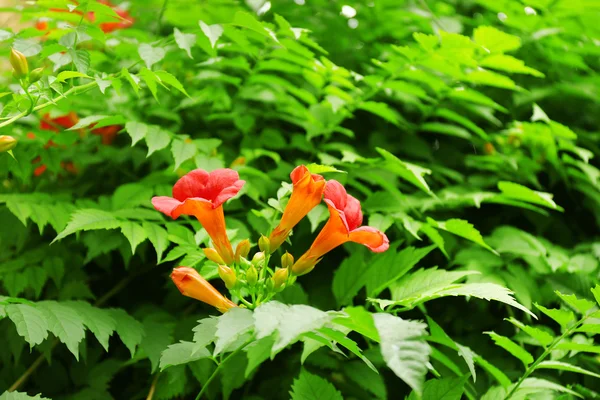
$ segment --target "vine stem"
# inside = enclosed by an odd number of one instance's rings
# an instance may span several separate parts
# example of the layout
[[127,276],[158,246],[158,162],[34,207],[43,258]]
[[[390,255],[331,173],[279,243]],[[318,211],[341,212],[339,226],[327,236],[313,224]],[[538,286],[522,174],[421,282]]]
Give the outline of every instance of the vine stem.
[[154,378],[153,380],[147,396],[146,399],[147,400],[152,400],[156,390],[156,387],[160,373],[157,373]]
[[64,98],[71,94],[85,91],[97,85],[95,81],[79,86],[74,87],[68,90],[51,101],[37,105],[30,110],[24,111],[1,123],[0,124],[0,128],[7,126],[19,119],[28,115],[32,112],[42,109],[52,104],[55,104],[55,102]]
[[240,352],[249,342],[247,342],[242,346],[240,347],[229,355],[226,358],[222,360],[203,386],[201,390],[196,397],[195,400],[200,400],[205,391],[209,386],[212,381],[218,374],[218,373],[224,364],[231,358]]
[[578,328],[582,325],[581,324],[590,316],[585,316],[571,327],[567,329],[564,333],[553,341],[545,350],[543,354],[534,361],[534,363],[529,366],[508,394],[504,398],[504,400],[509,400],[516,392],[525,379],[527,379],[536,368],[554,349],[559,343]]
[[[45,359],[44,355],[42,353],[30,366],[10,387],[7,391],[12,392],[18,390],[25,382],[41,365]],[[129,282],[142,273],[147,270],[144,270],[140,272],[127,277],[122,280],[103,296],[94,303],[95,308],[96,307],[100,306],[126,287]],[[50,352],[54,349],[59,342],[57,338],[51,347]]]

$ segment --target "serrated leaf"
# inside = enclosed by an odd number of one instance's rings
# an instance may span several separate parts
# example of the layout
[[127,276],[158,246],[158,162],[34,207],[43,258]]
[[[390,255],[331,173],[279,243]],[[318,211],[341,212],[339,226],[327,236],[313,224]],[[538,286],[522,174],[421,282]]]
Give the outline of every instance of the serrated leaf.
[[75,310],[67,305],[52,301],[37,302],[37,306],[45,315],[48,325],[48,330],[52,332],[61,342],[65,344],[78,361],[79,359],[79,344],[85,337],[85,331],[82,316]]
[[517,36],[511,35],[491,26],[480,26],[474,30],[473,35],[474,41],[491,53],[501,53],[518,49],[521,45],[521,39]]
[[298,378],[294,380],[290,393],[291,400],[343,400],[341,393],[329,382],[321,377],[308,373],[306,370],[302,370]]
[[120,221],[115,218],[111,213],[97,209],[80,209],[73,213],[69,222],[63,231],[59,233],[51,243],[55,242],[62,239],[67,236],[79,231],[85,231],[103,229],[117,229],[120,225]]
[[233,308],[219,318],[217,325],[214,354],[218,355],[230,345],[236,341],[241,335],[251,330],[254,325],[254,320],[252,311],[241,308]]
[[206,346],[216,340],[217,325],[219,321],[219,318],[213,317],[208,317],[210,318],[205,318],[199,321],[199,325],[196,326],[193,330],[194,334],[193,341],[201,346]]
[[159,79],[154,72],[147,68],[142,68],[139,73],[142,79],[146,84],[151,93],[157,102],[160,103],[157,95]]
[[543,346],[545,347],[552,343],[554,337],[547,332],[542,330],[541,329],[526,325],[510,316],[507,320],[530,336]]
[[29,343],[31,348],[42,343],[48,337],[48,323],[45,314],[35,307],[27,304],[10,304],[5,307],[5,311],[8,317],[15,325],[18,334],[25,339],[25,341]]
[[372,314],[368,312],[362,307],[347,307],[342,311],[347,315],[335,318],[333,322],[355,331],[368,338],[376,342],[380,342],[379,334],[375,326]]
[[192,142],[188,142],[184,140],[173,140],[171,147],[171,151],[173,155],[175,162],[174,168],[175,170],[184,162],[190,159],[196,155],[197,149],[196,145]]
[[536,369],[549,369],[560,370],[578,373],[595,377],[596,378],[600,378],[600,374],[590,371],[575,365],[564,362],[558,361],[545,360],[539,363],[536,367]]
[[179,48],[183,50],[187,53],[188,57],[193,59],[191,52],[191,47],[196,44],[197,38],[195,34],[189,34],[181,32],[178,28],[174,28],[174,37],[175,41]]
[[144,332],[143,325],[138,321],[121,309],[111,309],[109,310],[116,323],[116,330],[122,341],[129,350],[132,357],[134,356],[136,347],[141,343],[144,336]]
[[52,400],[50,399],[45,397],[41,397],[40,393],[34,396],[30,396],[26,393],[22,392],[15,392],[17,391],[9,392],[7,391],[0,395],[0,400]]
[[58,82],[63,82],[67,80],[67,79],[78,78],[86,78],[90,79],[92,78],[85,74],[77,71],[62,71],[57,75],[56,80]]
[[569,310],[557,309],[549,309],[538,304],[534,303],[535,307],[539,309],[543,313],[558,323],[565,329],[571,322],[575,320],[575,316],[573,312]]
[[521,384],[517,390],[514,394],[517,395],[517,398],[529,398],[531,394],[539,393],[552,392],[556,392],[567,393],[577,397],[584,398],[580,394],[563,386],[559,384],[542,379],[536,378],[526,378]]
[[523,363],[525,367],[528,367],[534,360],[533,356],[523,348],[505,336],[499,335],[494,332],[483,332],[487,334],[494,340],[495,344],[502,348],[518,359]]
[[474,226],[467,221],[460,219],[451,219],[444,221],[436,221],[430,218],[427,218],[427,222],[435,228],[441,229],[459,236],[478,244],[495,254],[500,255],[486,243],[485,243],[481,234]]
[[162,260],[162,255],[169,245],[168,234],[166,230],[156,224],[144,221],[142,226],[149,240],[153,245],[157,255],[157,263],[160,263]]
[[145,230],[140,224],[129,221],[123,221],[120,225],[121,230],[122,234],[126,237],[130,244],[131,248],[132,254],[135,254],[135,250],[140,243],[147,239],[147,235]]
[[247,12],[241,11],[237,11],[231,23],[232,25],[239,26],[249,29],[261,35],[271,39],[278,43],[277,38],[273,32],[268,29],[254,17],[254,16]]
[[425,377],[428,370],[427,366],[429,361],[429,356],[431,349],[428,344],[424,341],[423,337],[427,335],[427,325],[421,322],[407,320],[388,314],[374,314],[373,317],[381,342],[381,353],[388,367],[401,379],[415,391],[418,395],[422,395]]
[[527,67],[523,61],[511,56],[503,54],[493,54],[483,59],[480,63],[481,66],[491,68],[493,69],[511,73],[527,74],[540,78],[546,77],[543,73],[533,68]]
[[375,148],[382,156],[387,163],[387,169],[394,173],[423,191],[429,194],[433,194],[423,176],[426,175],[431,174],[431,170],[426,169],[403,161],[398,158],[386,150],[381,148]]
[[364,110],[376,115],[393,124],[397,126],[401,125],[400,124],[400,118],[396,111],[390,108],[387,103],[378,102],[370,101],[366,101],[358,104],[357,108]]
[[133,146],[142,139],[145,138],[148,132],[148,125],[140,122],[134,121],[128,121],[125,127],[127,132],[131,137],[132,141],[131,147]]
[[341,263],[340,267],[335,271],[332,283],[332,290],[338,306],[343,306],[351,304],[353,297],[357,295],[359,291],[365,284],[369,274],[371,265],[365,261],[362,252],[355,252]]
[[366,364],[359,362],[344,362],[342,366],[344,374],[353,382],[359,386],[364,390],[374,395],[374,399],[387,399],[387,392],[385,382],[382,376],[370,368]]
[[268,336],[258,340],[254,341],[247,346],[244,350],[246,352],[248,359],[248,363],[244,374],[247,379],[252,373],[261,363],[265,361],[269,358],[271,354],[271,350],[275,342],[275,338],[272,336]]
[[433,379],[425,382],[423,393],[423,399],[450,400],[461,400],[464,390],[464,385],[466,381],[466,377],[458,377],[456,378]]
[[148,152],[147,156],[148,158],[151,154],[168,146],[171,141],[171,137],[168,132],[164,131],[160,127],[153,125],[148,126],[148,130],[146,136],[146,142],[148,146]]
[[163,351],[160,360],[160,371],[163,371],[169,367],[188,363],[199,360],[203,358],[207,358],[211,356],[210,352],[204,347],[197,344],[198,343],[181,341],[179,343],[170,345],[167,349]]
[[498,188],[502,193],[504,195],[510,198],[527,202],[558,210],[563,212],[563,208],[559,206],[552,200],[553,196],[552,194],[544,192],[535,191],[524,186],[513,182],[502,181],[498,183]]
[[77,311],[82,319],[83,323],[95,336],[104,349],[108,351],[110,337],[116,329],[116,322],[109,311],[91,306],[90,304],[82,301],[74,301],[66,303],[66,304]]
[[167,84],[171,86],[188,97],[190,97],[184,87],[175,76],[165,71],[156,71],[155,74],[162,82]]
[[578,299],[575,294],[567,295],[563,294],[558,291],[554,291],[562,300],[575,309],[578,313],[584,314],[595,306],[594,302],[584,299]]

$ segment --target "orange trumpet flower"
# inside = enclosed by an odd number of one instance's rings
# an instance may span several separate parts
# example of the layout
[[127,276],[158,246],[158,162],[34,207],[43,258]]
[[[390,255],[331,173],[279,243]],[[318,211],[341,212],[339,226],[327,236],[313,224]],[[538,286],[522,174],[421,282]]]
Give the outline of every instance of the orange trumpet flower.
[[292,267],[292,272],[296,275],[302,275],[310,272],[319,261],[323,255],[340,245],[349,241],[359,243],[364,245],[374,252],[383,252],[389,248],[389,241],[386,235],[375,228],[367,226],[361,226],[363,218],[360,202],[355,198],[347,193],[344,187],[338,182],[330,179],[325,186],[324,195],[330,214],[329,219],[309,249]]
[[209,173],[201,169],[196,169],[185,175],[177,181],[173,188],[173,197],[161,196],[152,198],[152,203],[155,209],[176,219],[182,214],[195,216],[207,232],[212,240],[214,247],[225,263],[229,265],[234,262],[234,253],[230,242],[227,236],[222,204],[237,194],[246,181],[240,180],[237,172],[230,169],[218,169]]
[[293,228],[315,207],[320,203],[325,185],[325,180],[321,175],[311,174],[305,166],[302,165],[295,168],[290,175],[293,184],[293,188],[291,196],[282,216],[280,223],[274,230],[269,237],[270,243],[270,251],[273,252],[284,242]]
[[171,278],[181,293],[186,296],[199,300],[216,308],[223,313],[237,305],[224,296],[218,291],[194,269],[189,267],[176,267],[171,274]]

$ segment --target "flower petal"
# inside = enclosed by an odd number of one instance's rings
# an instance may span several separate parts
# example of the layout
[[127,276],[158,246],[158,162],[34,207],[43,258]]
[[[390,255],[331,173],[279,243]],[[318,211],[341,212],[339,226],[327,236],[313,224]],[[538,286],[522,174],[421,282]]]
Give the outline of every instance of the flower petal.
[[325,200],[330,200],[332,205],[337,209],[341,211],[344,211],[347,201],[348,196],[346,190],[342,184],[335,180],[328,180],[325,186],[324,195]]
[[363,216],[360,203],[357,199],[350,195],[348,195],[347,198],[346,207],[343,209],[347,224],[349,230],[352,231],[361,226],[363,220]]
[[152,198],[152,203],[155,209],[165,214],[174,218],[177,218],[180,214],[175,217],[173,215],[173,210],[182,204],[181,202],[176,199],[170,197],[164,196],[158,196]]
[[362,226],[350,232],[349,237],[350,241],[362,244],[369,248],[372,252],[382,252],[386,251],[389,247],[389,241],[387,237],[384,233],[380,231],[375,228],[367,226]]
[[208,185],[209,175],[205,170],[200,169],[196,169],[185,175],[176,182],[173,188],[173,197],[182,202],[189,198],[203,198],[209,200],[206,196],[206,186]]

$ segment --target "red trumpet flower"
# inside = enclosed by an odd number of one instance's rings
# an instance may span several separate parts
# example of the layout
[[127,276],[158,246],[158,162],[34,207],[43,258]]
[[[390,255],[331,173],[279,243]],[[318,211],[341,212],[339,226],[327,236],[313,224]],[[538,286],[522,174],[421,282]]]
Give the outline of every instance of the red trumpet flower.
[[389,248],[389,241],[386,235],[373,227],[361,226],[363,218],[360,202],[355,198],[347,193],[344,187],[338,182],[330,179],[325,186],[324,195],[330,214],[329,219],[307,252],[299,258],[292,268],[292,272],[296,275],[302,275],[311,271],[320,260],[323,255],[340,245],[349,241],[359,243],[364,245],[374,252],[383,252]]
[[274,229],[269,238],[270,242],[270,251],[273,252],[284,242],[293,228],[315,207],[320,203],[325,185],[325,180],[321,175],[311,174],[305,166],[302,165],[295,168],[290,175],[293,184],[293,188],[291,196],[282,216],[282,218],[278,226]]
[[173,197],[160,196],[152,199],[153,206],[159,211],[176,219],[182,214],[195,216],[210,236],[215,248],[226,264],[232,264],[234,260],[234,253],[226,232],[226,228],[222,205],[229,199],[236,195],[246,181],[240,180],[237,172],[230,169],[219,169],[209,173],[201,169],[196,169],[185,175],[177,181],[173,188]]

